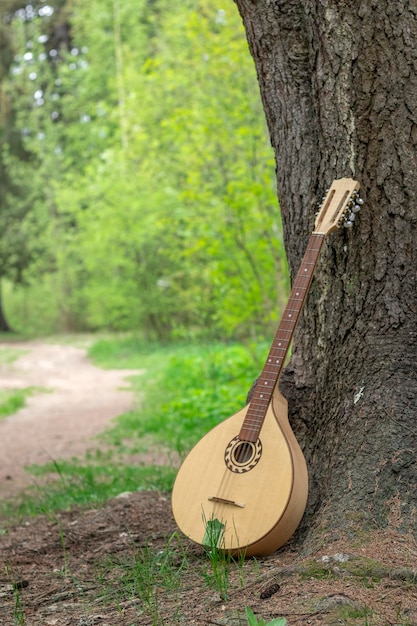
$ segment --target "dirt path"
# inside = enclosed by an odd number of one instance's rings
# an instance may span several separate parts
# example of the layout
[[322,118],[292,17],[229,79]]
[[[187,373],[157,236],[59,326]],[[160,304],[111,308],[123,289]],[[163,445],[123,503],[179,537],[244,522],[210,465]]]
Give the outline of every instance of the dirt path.
[[15,343],[0,343],[0,348],[22,349],[22,356],[10,365],[0,365],[0,389],[11,389],[31,387],[41,387],[44,391],[36,391],[27,400],[27,406],[15,414],[0,420],[0,497],[5,498],[34,481],[33,477],[25,471],[25,465],[42,464],[54,459],[71,458],[94,446],[93,437],[105,429],[113,418],[129,410],[133,403],[133,395],[129,388],[128,376],[141,374],[140,370],[102,370],[92,365],[86,354],[86,349],[69,345],[56,345],[32,341]]

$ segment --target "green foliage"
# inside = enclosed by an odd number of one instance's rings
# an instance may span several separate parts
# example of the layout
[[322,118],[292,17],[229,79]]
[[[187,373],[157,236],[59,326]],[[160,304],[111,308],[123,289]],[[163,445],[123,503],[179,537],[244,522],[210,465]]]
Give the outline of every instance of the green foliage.
[[[41,281],[26,285],[14,284],[9,281],[4,281],[3,286],[5,304],[7,309],[8,319],[13,320],[13,326],[22,330],[24,335],[31,337],[49,335],[53,333],[57,333],[64,328],[69,328],[66,320],[71,321],[71,314],[61,290],[60,276],[56,274],[46,274]],[[70,324],[74,328],[75,324]]]
[[250,607],[245,607],[245,612],[248,623],[249,626],[286,626],[287,622],[285,618],[276,618],[268,622],[261,618],[258,620],[254,614]]
[[[244,406],[249,388],[258,374],[265,346],[261,345],[255,346],[250,350],[242,345],[216,343],[208,345],[177,345],[153,350],[150,354],[140,344],[128,339],[118,341],[102,340],[95,344],[90,352],[96,362],[121,367],[141,367],[146,370],[137,380],[138,390],[145,395],[139,408],[117,418],[115,427],[106,433],[107,440],[120,445],[140,446],[143,437],[148,434],[181,454],[188,449],[208,430]],[[139,350],[135,358],[131,352],[136,346]]]
[[[26,294],[9,289],[5,303],[12,325],[34,332],[77,329],[134,329],[159,340],[199,337],[244,337],[261,335],[273,326],[288,287],[280,221],[275,192],[273,155],[269,144],[254,71],[238,11],[232,5],[225,10],[216,9],[206,0],[181,0],[173,11],[169,2],[148,3],[143,0],[73,0],[63,11],[72,36],[62,41],[52,58],[51,19],[36,13],[29,19],[19,12],[10,23],[14,55],[8,76],[3,80],[2,91],[17,110],[12,125],[27,158],[16,152],[9,137],[1,149],[10,177],[6,191],[8,221],[0,231],[0,254],[10,265],[3,270],[13,282],[23,281]],[[48,302],[46,314],[39,310],[39,302]]]
[[[242,573],[244,560],[245,556],[243,552],[239,554],[237,558],[233,557],[230,552],[221,549],[221,542],[222,530],[224,526],[219,520],[206,520],[204,516],[203,520],[206,528],[205,538],[203,542],[205,546],[208,559],[208,567],[203,570],[203,577],[207,585],[218,592],[220,597],[224,602],[228,599],[230,580],[230,576],[232,565],[236,565]],[[242,580],[242,574],[239,579]]]
[[6,44],[2,50],[2,68],[5,75],[0,85],[2,104],[2,114],[0,122],[0,171],[1,175],[0,214],[0,276],[7,276],[16,283],[26,283],[28,279],[27,272],[51,269],[53,225],[51,218],[55,209],[51,192],[52,172],[56,173],[57,156],[54,152],[56,137],[55,113],[56,107],[49,96],[54,89],[55,77],[52,64],[48,62],[43,38],[49,39],[45,32],[50,21],[48,17],[44,19],[30,6],[18,10],[18,2],[3,8],[3,21],[7,26]]

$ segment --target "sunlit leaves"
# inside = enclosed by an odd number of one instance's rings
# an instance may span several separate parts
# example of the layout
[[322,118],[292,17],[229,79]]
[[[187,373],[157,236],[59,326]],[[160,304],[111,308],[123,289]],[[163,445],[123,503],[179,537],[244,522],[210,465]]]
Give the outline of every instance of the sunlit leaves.
[[[197,333],[226,336],[261,333],[278,313],[279,293],[285,290],[285,272],[279,212],[275,194],[273,155],[268,140],[255,74],[240,20],[234,6],[218,7],[205,0],[183,0],[174,6],[165,0],[151,4],[136,0],[74,0],[71,5],[71,44],[61,51],[55,64],[37,57],[25,60],[43,81],[31,80],[26,69],[11,75],[10,88],[21,86],[20,130],[27,129],[24,141],[38,163],[35,179],[43,182],[46,192],[40,214],[50,216],[45,232],[56,250],[54,271],[62,274],[67,306],[91,328],[140,328],[161,338]],[[31,38],[42,47],[41,32]]]

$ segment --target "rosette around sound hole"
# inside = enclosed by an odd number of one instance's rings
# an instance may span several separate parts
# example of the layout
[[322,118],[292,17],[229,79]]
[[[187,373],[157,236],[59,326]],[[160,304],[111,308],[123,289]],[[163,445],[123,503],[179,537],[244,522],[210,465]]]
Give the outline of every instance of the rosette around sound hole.
[[248,472],[256,466],[262,454],[262,445],[259,438],[256,442],[244,441],[237,436],[231,440],[225,451],[225,462],[228,469],[236,473]]

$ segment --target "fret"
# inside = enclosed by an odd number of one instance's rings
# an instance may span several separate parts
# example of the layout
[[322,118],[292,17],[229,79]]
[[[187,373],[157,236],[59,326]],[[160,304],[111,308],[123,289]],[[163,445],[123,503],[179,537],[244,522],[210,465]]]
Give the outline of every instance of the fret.
[[[256,406],[251,408],[254,410],[252,410],[250,418],[247,419],[247,422],[254,422],[258,423],[263,421],[263,412],[265,409],[265,405],[261,405],[258,409]],[[269,402],[265,404],[268,406]]]
[[259,398],[252,401],[252,408],[254,412],[258,409],[258,407],[264,408],[265,404],[268,404],[269,398],[270,397],[267,397],[263,398]]
[[261,410],[263,410],[268,403],[269,401],[269,397],[264,399],[267,401],[265,402],[260,402],[256,403],[256,402],[253,403],[251,417],[255,417],[255,415],[256,411]]
[[253,413],[255,413],[258,409],[259,406],[261,408],[259,409],[264,409],[266,403],[267,404],[268,404],[269,399],[265,399],[268,400],[268,401],[259,403],[253,401],[252,404]]
[[259,426],[263,421],[263,417],[261,412],[258,416],[252,414],[250,418],[246,420],[245,424],[256,424]]
[[[257,433],[259,432],[259,428],[257,427],[242,427],[241,433],[244,431],[242,430],[249,431],[254,431],[252,432]],[[251,441],[250,437],[246,436],[242,436],[242,434],[240,434],[240,438],[243,440],[246,440]],[[255,440],[256,442],[256,439]]]
[[252,430],[259,429],[260,421],[261,420],[252,420],[247,422],[246,421],[245,429]]
[[267,390],[262,389],[255,391],[251,405],[253,403],[253,409],[257,406],[263,406],[268,403],[271,394],[267,392],[269,391]]

